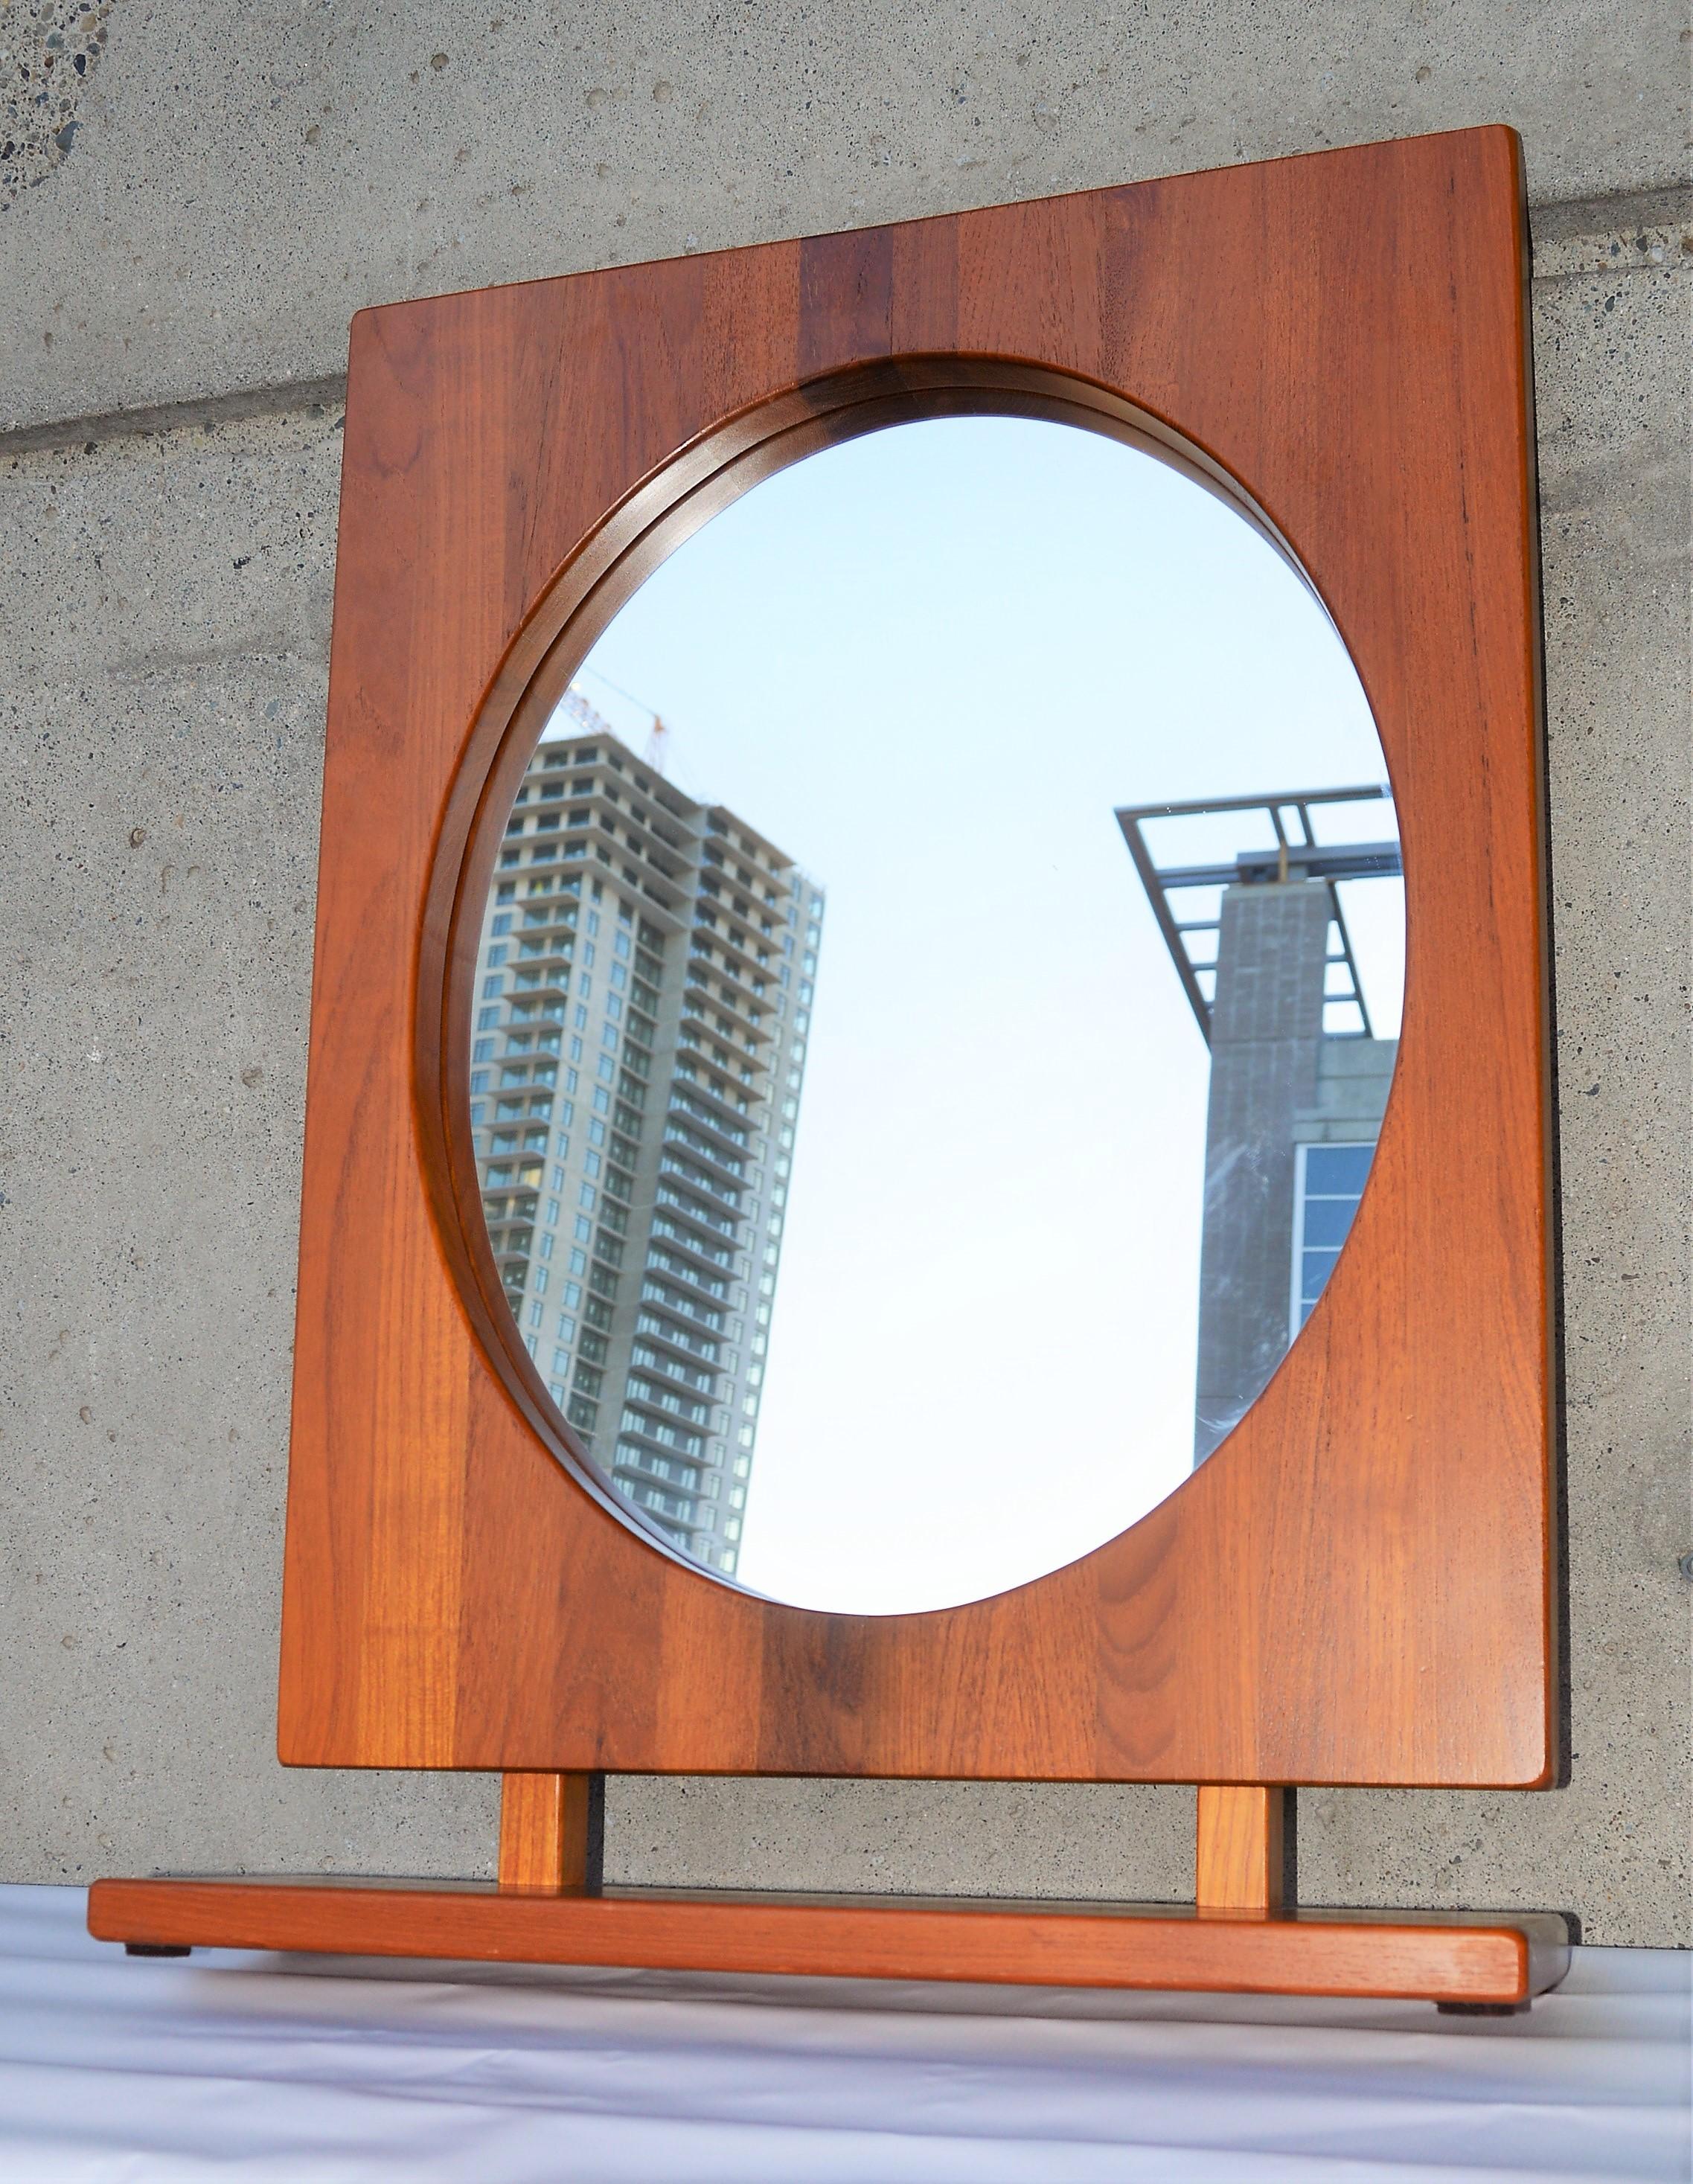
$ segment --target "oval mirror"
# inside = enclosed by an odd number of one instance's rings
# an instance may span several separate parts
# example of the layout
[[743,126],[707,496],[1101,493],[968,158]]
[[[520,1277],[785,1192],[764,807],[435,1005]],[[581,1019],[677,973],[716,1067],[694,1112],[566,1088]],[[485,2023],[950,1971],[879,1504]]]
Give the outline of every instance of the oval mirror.
[[1061,423],[972,416],[899,425],[833,448],[760,483],[677,549],[604,631],[535,749],[498,851],[481,935],[470,1065],[471,1115],[488,1234],[521,1335],[582,1446],[615,1488],[700,1567],[798,1606],[868,1613],[933,1608],[992,1594],[1069,1563],[1137,1521],[1209,1457],[1261,1391],[1332,1272],[1365,1184],[1394,1067],[1404,949],[1400,854],[1383,753],[1355,670],[1310,587],[1235,505],[1141,448]]

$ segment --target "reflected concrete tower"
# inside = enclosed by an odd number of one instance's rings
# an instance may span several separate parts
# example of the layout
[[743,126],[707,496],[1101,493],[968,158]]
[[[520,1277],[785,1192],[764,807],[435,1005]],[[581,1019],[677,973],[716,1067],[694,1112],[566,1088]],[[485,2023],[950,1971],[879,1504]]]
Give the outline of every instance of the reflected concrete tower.
[[823,890],[734,811],[691,799],[639,757],[572,691],[530,762],[509,822],[481,933],[471,1075],[471,1120],[487,1228],[513,1315],[557,1405],[621,1491],[697,1560],[733,1571],[753,1461],[824,906]]
[[[1309,1313],[1344,1243],[1367,1173],[1394,1071],[1397,1041],[1374,1036],[1339,897],[1337,882],[1397,875],[1402,870],[1397,842],[1324,845],[1315,841],[1311,807],[1383,798],[1371,788],[1121,809],[1119,822],[1211,1053],[1201,1243],[1194,1462],[1208,1457],[1256,1398]],[[1146,823],[1171,819],[1237,822],[1243,833],[1267,815],[1276,845],[1200,864],[1159,865],[1146,840]]]

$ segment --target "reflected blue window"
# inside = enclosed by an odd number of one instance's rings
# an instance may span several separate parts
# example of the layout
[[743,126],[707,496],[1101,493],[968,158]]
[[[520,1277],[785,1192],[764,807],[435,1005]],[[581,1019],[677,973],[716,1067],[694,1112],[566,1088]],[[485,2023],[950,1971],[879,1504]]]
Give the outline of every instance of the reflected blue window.
[[1303,1238],[1303,1247],[1308,1251],[1317,1247],[1337,1249],[1345,1240],[1358,1201],[1352,1197],[1322,1197],[1312,1195],[1307,1183]]
[[1375,1150],[1373,1142],[1365,1143],[1310,1145],[1305,1148],[1306,1189],[1308,1195],[1323,1196],[1350,1196],[1355,1202],[1362,1193]]
[[1300,1145],[1297,1149],[1290,1297],[1290,1340],[1300,1332],[1328,1280],[1351,1228],[1374,1154],[1374,1142]]

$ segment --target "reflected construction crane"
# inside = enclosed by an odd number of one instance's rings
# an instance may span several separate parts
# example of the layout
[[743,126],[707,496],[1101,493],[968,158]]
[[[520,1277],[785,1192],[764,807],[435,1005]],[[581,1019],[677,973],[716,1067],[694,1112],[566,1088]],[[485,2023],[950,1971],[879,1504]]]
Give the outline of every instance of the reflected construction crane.
[[[661,776],[667,777],[671,730],[656,710],[593,667],[587,671],[616,696],[650,719],[643,755],[643,762]],[[576,684],[572,684],[563,704],[584,725],[599,727],[609,734],[621,734],[604,720]]]

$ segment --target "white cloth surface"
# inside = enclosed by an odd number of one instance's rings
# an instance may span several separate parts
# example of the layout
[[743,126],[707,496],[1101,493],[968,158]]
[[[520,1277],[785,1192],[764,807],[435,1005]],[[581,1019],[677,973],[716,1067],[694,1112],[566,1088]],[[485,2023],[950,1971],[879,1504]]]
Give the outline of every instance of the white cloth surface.
[[189,1960],[134,1959],[86,1936],[81,1890],[0,1887],[0,2176],[8,2184],[149,2184],[229,2175],[246,2184],[1257,2184],[1285,2180],[1683,2180],[1690,2176],[1690,1957],[1674,1952],[1579,1949],[1565,1986],[1512,2019],[1439,2016],[1432,2006],[415,1964],[197,1951]]

